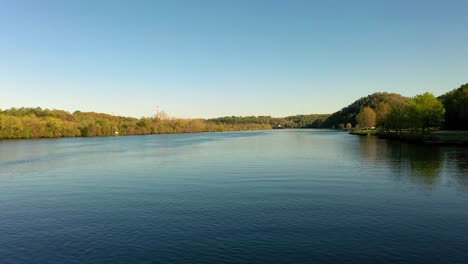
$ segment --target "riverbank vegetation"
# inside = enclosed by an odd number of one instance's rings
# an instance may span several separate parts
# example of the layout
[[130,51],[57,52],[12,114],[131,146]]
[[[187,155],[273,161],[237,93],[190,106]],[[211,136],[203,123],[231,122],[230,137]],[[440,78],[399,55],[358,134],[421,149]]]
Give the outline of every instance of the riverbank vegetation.
[[237,131],[246,130],[262,130],[276,128],[319,128],[323,122],[329,115],[301,115],[279,118],[268,116],[258,116],[238,117],[234,116],[209,119],[191,119],[169,118],[166,114],[161,118],[136,118],[116,116],[101,113],[77,111],[73,113],[61,110],[53,110],[37,108],[12,108],[0,112],[0,139],[19,139],[42,138],[71,137],[83,137],[127,135],[163,134],[180,133],[207,132]]
[[258,123],[240,123],[226,124],[210,122],[202,119],[181,119],[173,118],[169,119],[149,118],[136,118],[116,116],[100,113],[78,111],[71,113],[60,110],[52,110],[37,108],[13,108],[4,111],[0,111],[0,139],[19,139],[42,138],[73,137],[84,137],[126,135],[162,134],[179,133],[206,132],[236,131],[234,130],[250,130],[271,129],[270,125]]
[[230,131],[241,130],[252,130],[278,128],[338,128],[352,130],[354,134],[360,134],[364,135],[377,134],[387,137],[426,138],[425,134],[430,134],[439,129],[462,130],[468,130],[468,83],[456,89],[436,98],[431,93],[426,93],[410,98],[393,93],[375,93],[359,99],[350,105],[332,114],[317,114],[288,116],[282,118],[267,116],[250,116],[244,117],[232,116],[209,119],[190,119],[168,118],[167,114],[160,118],[137,118],[116,116],[100,113],[78,111],[71,113],[61,110],[52,110],[37,108],[13,108],[5,110],[0,110],[0,139],[39,138],[131,135]]

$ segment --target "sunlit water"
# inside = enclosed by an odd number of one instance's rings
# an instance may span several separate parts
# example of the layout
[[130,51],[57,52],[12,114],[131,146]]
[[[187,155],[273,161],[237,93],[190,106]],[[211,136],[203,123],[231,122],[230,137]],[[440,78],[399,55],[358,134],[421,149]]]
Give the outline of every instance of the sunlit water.
[[468,261],[468,152],[467,148],[412,145],[366,137],[352,136],[342,132],[314,130],[280,130],[276,131],[215,133],[95,138],[8,141],[0,141],[0,263],[315,263],[369,262],[380,263],[463,263]]

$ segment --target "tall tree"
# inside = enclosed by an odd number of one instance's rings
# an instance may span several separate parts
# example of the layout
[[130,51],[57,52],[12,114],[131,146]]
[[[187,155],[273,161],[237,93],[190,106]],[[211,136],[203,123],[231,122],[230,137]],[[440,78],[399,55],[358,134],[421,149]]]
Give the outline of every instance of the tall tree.
[[376,124],[377,126],[381,126],[385,128],[385,120],[392,108],[390,105],[390,104],[383,102],[379,103],[378,103],[375,109],[376,117]]
[[408,113],[408,107],[409,109],[408,103],[401,103],[393,106],[389,112],[386,116],[384,121],[385,125],[385,129],[395,129],[398,131],[400,130],[408,127],[408,122],[409,118]]
[[357,116],[357,124],[358,124],[360,128],[368,128],[375,127],[376,121],[376,114],[374,110],[372,108],[368,107],[364,107]]

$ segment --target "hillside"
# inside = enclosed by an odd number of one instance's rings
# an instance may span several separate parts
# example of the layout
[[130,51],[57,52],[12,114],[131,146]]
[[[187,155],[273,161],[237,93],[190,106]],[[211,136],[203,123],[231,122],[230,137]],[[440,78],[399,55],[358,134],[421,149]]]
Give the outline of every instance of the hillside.
[[339,111],[334,113],[327,118],[323,123],[323,127],[330,128],[337,128],[341,124],[346,125],[344,124],[350,123],[354,127],[356,124],[356,118],[363,107],[369,107],[373,109],[406,103],[409,99],[398,94],[394,93],[378,92],[361,98],[357,100],[348,106],[343,108]]

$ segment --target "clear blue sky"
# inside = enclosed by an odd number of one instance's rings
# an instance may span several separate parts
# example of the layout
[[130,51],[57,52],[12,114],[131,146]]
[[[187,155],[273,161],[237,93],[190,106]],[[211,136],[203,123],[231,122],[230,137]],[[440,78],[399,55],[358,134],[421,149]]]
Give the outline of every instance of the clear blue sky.
[[230,115],[265,115],[282,116],[305,113],[331,113],[368,94],[379,91],[389,91],[411,96],[427,91],[439,95],[468,81],[468,1],[346,1],[260,1],[224,0],[202,1],[117,1],[42,1],[0,0],[0,108],[35,106],[60,109],[104,112],[137,117],[153,115],[157,104],[169,114],[181,117],[210,117]]

